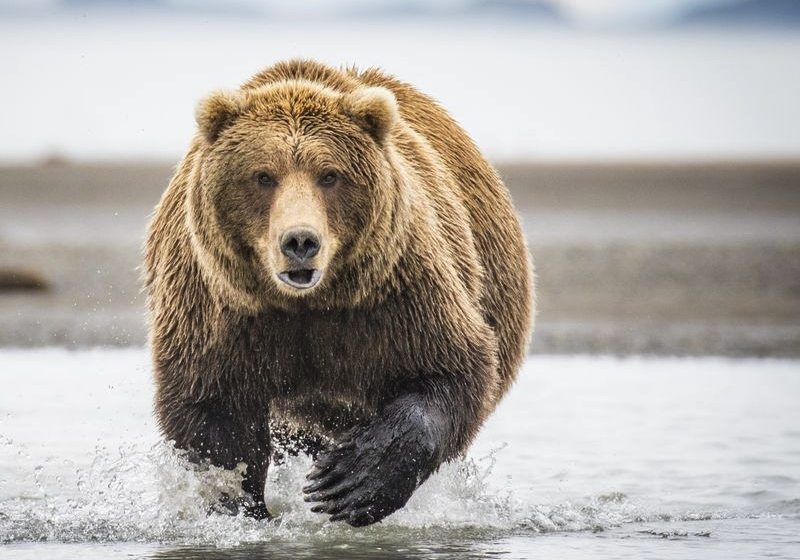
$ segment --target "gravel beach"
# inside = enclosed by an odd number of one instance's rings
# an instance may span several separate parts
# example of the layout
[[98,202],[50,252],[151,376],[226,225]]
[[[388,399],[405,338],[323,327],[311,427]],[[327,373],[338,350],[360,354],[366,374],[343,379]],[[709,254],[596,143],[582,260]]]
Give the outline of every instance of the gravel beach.
[[[539,313],[531,353],[556,353],[760,356],[800,356],[800,162],[724,163],[580,164],[508,163],[497,166],[510,189],[523,222],[536,265]],[[172,174],[170,163],[73,164],[55,161],[40,165],[0,167],[0,346],[122,346],[146,344],[146,317],[140,279],[141,247],[148,217]]]

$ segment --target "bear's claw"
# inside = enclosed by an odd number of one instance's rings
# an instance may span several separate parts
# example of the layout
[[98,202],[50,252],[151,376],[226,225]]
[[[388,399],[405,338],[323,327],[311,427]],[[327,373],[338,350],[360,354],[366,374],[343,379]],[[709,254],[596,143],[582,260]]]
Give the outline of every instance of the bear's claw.
[[416,489],[436,467],[434,458],[436,446],[432,434],[418,410],[410,410],[406,401],[400,406],[392,407],[366,427],[353,430],[344,436],[340,443],[318,457],[314,469],[306,478],[311,482],[303,488],[306,502],[321,502],[312,507],[313,512],[331,515],[330,521],[344,520],[353,526],[364,526],[381,520],[404,505]]

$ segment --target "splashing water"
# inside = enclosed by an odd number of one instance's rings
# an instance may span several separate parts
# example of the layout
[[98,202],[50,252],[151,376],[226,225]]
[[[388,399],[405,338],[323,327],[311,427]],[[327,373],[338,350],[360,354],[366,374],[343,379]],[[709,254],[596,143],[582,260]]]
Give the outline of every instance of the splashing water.
[[[122,446],[114,453],[99,447],[87,468],[64,464],[37,465],[31,475],[35,493],[0,501],[0,541],[7,543],[45,541],[66,542],[165,542],[181,544],[227,546],[276,540],[346,535],[355,531],[345,525],[327,523],[325,517],[310,512],[309,505],[303,501],[301,489],[312,462],[306,456],[289,457],[285,463],[272,468],[267,488],[267,506],[278,518],[273,522],[259,522],[241,515],[233,516],[211,512],[219,495],[240,495],[242,470],[228,471],[207,465],[197,467],[168,443],[159,443],[146,450],[132,445]],[[506,533],[599,530],[642,518],[641,512],[622,495],[600,496],[581,504],[527,505],[515,498],[512,490],[494,491],[488,485],[497,451],[479,459],[464,459],[445,465],[416,493],[405,508],[371,530],[375,533],[434,528],[442,531],[499,536]]]
[[[527,361],[517,385],[491,418],[466,458],[445,465],[418,490],[406,506],[376,526],[354,529],[311,512],[300,491],[312,464],[307,456],[287,457],[284,464],[271,467],[266,494],[268,508],[279,517],[272,523],[212,512],[217,496],[239,494],[242,472],[195,466],[169,444],[160,442],[151,413],[152,388],[146,351],[134,350],[68,352],[60,350],[0,351],[0,372],[21,372],[0,396],[0,543],[17,557],[40,558],[38,546],[48,546],[48,557],[58,557],[57,546],[70,547],[62,557],[87,554],[105,558],[115,546],[124,554],[146,552],[160,558],[215,556],[202,551],[224,549],[230,558],[320,556],[347,558],[368,550],[375,557],[484,557],[488,555],[547,556],[556,536],[585,539],[608,546],[606,557],[623,557],[621,546],[637,558],[657,541],[686,543],[686,558],[697,556],[696,546],[715,546],[716,554],[704,549],[704,557],[798,556],[800,515],[800,434],[792,423],[800,394],[798,362],[537,357]],[[563,558],[588,558],[587,552],[557,550]]]

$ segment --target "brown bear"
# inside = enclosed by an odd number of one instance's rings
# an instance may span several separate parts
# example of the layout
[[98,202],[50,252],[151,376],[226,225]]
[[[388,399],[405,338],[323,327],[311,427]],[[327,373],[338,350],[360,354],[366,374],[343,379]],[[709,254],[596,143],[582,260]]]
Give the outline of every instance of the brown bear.
[[145,262],[156,392],[155,408],[163,435],[198,458],[228,469],[246,463],[242,489],[249,498],[238,506],[257,518],[268,518],[263,489],[273,446],[269,426],[283,426],[330,443],[318,452],[304,491],[314,510],[357,526],[375,523],[406,504],[413,492],[444,462],[462,454],[513,381],[522,360],[532,324],[532,268],[524,238],[507,189],[467,135],[434,100],[379,70],[334,69],[309,60],[280,63],[255,75],[238,90],[213,92],[196,109],[198,132],[156,210],[147,235]]

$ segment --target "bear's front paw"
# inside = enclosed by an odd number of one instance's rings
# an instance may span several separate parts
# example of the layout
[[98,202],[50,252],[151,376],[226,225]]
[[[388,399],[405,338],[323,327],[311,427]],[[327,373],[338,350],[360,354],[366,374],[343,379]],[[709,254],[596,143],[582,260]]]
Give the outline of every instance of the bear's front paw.
[[380,417],[369,426],[351,431],[330,450],[320,455],[315,463],[315,468],[307,477],[311,482],[303,489],[306,502],[322,502],[312,507],[313,512],[331,514],[330,521],[344,520],[353,526],[362,526],[377,522],[404,506],[415,490],[438,466],[434,459],[436,446],[430,430],[421,415],[412,414],[410,418],[407,409],[401,414],[391,414]]
[[211,506],[209,513],[214,513],[235,516],[241,514],[257,520],[271,520],[274,518],[267,509],[264,501],[257,501],[248,495],[234,498],[227,494],[222,494],[217,502]]

